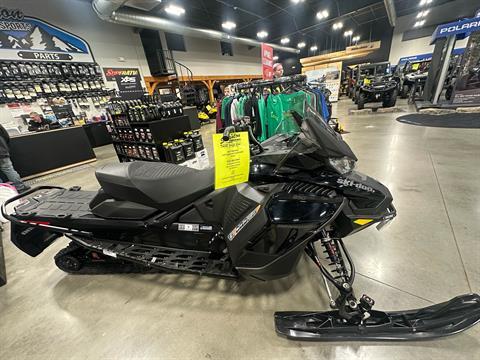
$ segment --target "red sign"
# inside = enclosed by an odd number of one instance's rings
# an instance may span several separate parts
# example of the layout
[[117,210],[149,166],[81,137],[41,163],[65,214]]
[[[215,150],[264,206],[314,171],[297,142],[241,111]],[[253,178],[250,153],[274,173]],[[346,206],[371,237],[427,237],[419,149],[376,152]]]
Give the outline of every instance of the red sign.
[[263,43],[262,42],[261,48],[262,70],[263,75],[263,79],[273,79],[273,48]]

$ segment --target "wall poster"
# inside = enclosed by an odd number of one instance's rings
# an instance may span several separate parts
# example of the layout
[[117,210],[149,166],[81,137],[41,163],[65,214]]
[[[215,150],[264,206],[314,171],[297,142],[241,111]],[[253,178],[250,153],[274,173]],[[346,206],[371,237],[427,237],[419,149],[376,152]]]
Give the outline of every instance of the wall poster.
[[120,97],[124,100],[129,100],[138,99],[142,97],[145,91],[143,87],[142,78],[141,80],[140,72],[138,68],[103,68],[104,73],[107,81],[115,81],[117,85]]
[[325,86],[331,93],[329,99],[332,103],[338,101],[339,92],[341,80],[341,76],[342,62],[337,62],[328,64],[320,65],[316,65],[313,70],[303,71],[307,78],[308,83],[313,82],[319,84],[325,84]]

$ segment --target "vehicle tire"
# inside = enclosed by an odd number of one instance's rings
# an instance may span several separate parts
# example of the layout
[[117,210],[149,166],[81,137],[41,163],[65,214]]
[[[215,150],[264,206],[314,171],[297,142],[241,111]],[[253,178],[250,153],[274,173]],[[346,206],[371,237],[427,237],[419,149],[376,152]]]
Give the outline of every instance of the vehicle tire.
[[358,95],[357,102],[357,106],[358,110],[360,110],[364,109],[365,104],[366,100],[365,94],[361,93]]
[[446,90],[445,95],[446,100],[451,100],[453,92],[453,86],[449,85],[451,86],[448,86]]
[[397,97],[397,95],[398,93],[396,89],[391,93],[391,95],[386,98],[383,102],[383,107],[394,107],[396,103]]
[[405,84],[404,86],[403,84],[402,90],[400,96],[403,100],[404,99],[408,98],[409,90],[409,86]]
[[82,267],[82,265],[79,259],[73,256],[69,255],[63,255],[65,256],[60,256],[54,260],[58,268],[65,272],[70,273],[75,273],[79,271]]

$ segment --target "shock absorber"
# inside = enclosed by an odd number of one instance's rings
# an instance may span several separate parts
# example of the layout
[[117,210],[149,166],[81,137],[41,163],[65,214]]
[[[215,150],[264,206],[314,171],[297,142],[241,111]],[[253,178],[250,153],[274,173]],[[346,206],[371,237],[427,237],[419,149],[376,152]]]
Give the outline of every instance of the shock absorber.
[[329,261],[329,265],[331,268],[331,272],[336,275],[332,277],[337,281],[339,281],[342,283],[350,283],[350,276],[344,262],[343,256],[340,249],[340,246],[337,239],[330,237],[329,232],[324,230],[322,233],[321,243],[324,249],[323,253],[327,254],[326,255],[326,260]]

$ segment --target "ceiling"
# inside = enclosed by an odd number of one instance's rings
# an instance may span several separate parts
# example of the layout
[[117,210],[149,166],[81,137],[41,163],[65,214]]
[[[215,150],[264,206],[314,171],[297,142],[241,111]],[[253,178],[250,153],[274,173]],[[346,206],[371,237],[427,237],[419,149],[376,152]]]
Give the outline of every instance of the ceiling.
[[[231,32],[238,36],[257,39],[257,32],[264,30],[269,34],[263,41],[280,44],[281,37],[287,37],[291,40],[287,46],[296,47],[299,42],[306,42],[306,47],[302,49],[301,56],[311,55],[340,50],[351,44],[351,37],[360,36],[360,42],[380,40],[391,35],[392,31],[385,6],[384,0],[301,0],[297,3],[291,0],[136,0],[127,0],[126,6],[144,10],[150,14],[170,19],[190,26],[224,31],[221,24],[228,20],[236,23],[236,28]],[[419,10],[419,0],[393,0],[398,17],[408,15],[415,15]],[[185,14],[177,17],[166,13],[164,9],[171,4],[185,8]],[[329,16],[322,20],[317,19],[316,13],[323,10],[328,10]],[[434,0],[430,6],[435,6],[456,0]],[[341,21],[344,27],[339,30],[332,30],[332,24]],[[343,36],[346,30],[352,30],[353,35],[349,37]],[[314,52],[309,49],[314,45],[318,48]]]
[[[155,6],[149,8],[149,14],[165,17],[191,26],[225,31],[221,25],[224,21],[230,20],[237,24],[236,28],[232,33],[239,36],[257,39],[257,32],[264,30],[268,32],[268,36],[264,41],[280,44],[280,39],[286,36],[290,38],[288,46],[296,47],[299,42],[305,42],[307,47],[301,52],[310,53],[309,48],[315,44],[318,48],[317,53],[327,50],[341,49],[350,44],[350,39],[344,37],[344,31],[353,30],[353,36],[358,35],[363,40],[378,40],[385,26],[389,27],[387,15],[383,0],[305,0],[297,4],[289,0],[165,0],[161,1],[131,0],[126,5],[133,7],[143,7],[148,3]],[[185,14],[179,17],[169,15],[163,10],[169,3],[181,6],[186,10]],[[317,11],[325,10],[329,11],[329,17],[321,21],[316,18]],[[343,28],[332,32],[332,24],[339,21],[343,22]]]

